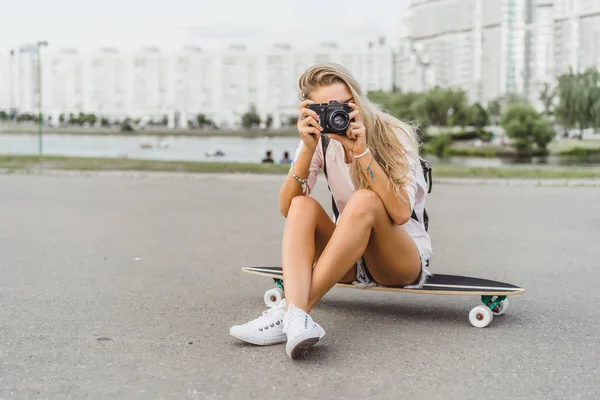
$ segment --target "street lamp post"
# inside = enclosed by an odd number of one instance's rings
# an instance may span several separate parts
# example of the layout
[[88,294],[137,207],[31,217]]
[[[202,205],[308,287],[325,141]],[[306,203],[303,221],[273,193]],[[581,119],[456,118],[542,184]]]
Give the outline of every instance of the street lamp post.
[[38,97],[38,105],[39,109],[38,118],[38,130],[39,156],[41,157],[43,153],[42,128],[43,130],[42,107],[42,90],[41,67],[41,57],[40,48],[48,45],[48,42],[44,41],[37,41],[37,63]]
[[9,105],[8,109],[9,117],[12,117],[12,111],[14,107],[13,102],[13,78],[12,74],[13,70],[13,65],[14,49],[10,49],[9,66],[9,92],[8,103]]

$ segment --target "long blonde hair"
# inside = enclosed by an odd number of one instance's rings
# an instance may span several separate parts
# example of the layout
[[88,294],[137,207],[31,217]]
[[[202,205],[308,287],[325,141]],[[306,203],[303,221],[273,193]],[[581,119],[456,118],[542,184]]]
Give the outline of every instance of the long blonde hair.
[[[334,63],[325,63],[312,66],[303,73],[299,80],[300,96],[302,100],[308,99],[311,92],[316,89],[338,83],[344,83],[349,89],[358,108],[366,129],[367,146],[371,149],[374,158],[389,178],[389,188],[393,190],[397,198],[402,198],[401,190],[409,181],[409,157],[411,157],[409,150],[404,147],[397,135],[402,134],[406,135],[412,147],[412,154],[416,155],[418,163],[418,139],[412,126],[382,111],[382,107],[369,100],[352,74],[344,66]],[[359,163],[354,159],[352,169],[352,176],[360,189],[370,188],[369,181],[362,172]]]

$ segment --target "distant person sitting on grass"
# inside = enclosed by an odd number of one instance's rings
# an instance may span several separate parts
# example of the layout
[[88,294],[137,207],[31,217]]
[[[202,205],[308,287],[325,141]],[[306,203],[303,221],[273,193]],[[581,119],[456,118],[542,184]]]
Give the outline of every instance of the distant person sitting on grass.
[[283,155],[283,157],[280,161],[281,164],[287,164],[291,163],[291,161],[289,157],[289,152],[285,151]]
[[264,163],[274,163],[274,159],[272,157],[272,153],[269,149],[267,152],[266,150],[266,157],[261,161]]
[[[358,82],[347,69],[338,64],[328,63],[314,66],[306,70],[299,80],[301,99],[297,128],[300,138],[293,162],[279,193],[279,210],[286,219],[282,239],[282,263],[285,297],[280,304],[247,323],[231,327],[230,334],[236,338],[257,345],[285,344],[288,357],[297,358],[324,337],[325,331],[309,314],[318,301],[338,282],[354,284],[361,287],[374,285],[407,288],[421,288],[430,275],[428,261],[432,255],[432,246],[424,221],[425,201],[428,187],[420,161],[418,141],[413,127],[382,111],[370,101]],[[324,130],[325,123],[310,105],[328,103],[332,100],[347,106],[351,111],[336,112],[338,117],[326,119],[340,126],[338,135]],[[326,172],[326,184],[332,193],[335,218],[331,218],[318,201],[311,195],[320,171]]]

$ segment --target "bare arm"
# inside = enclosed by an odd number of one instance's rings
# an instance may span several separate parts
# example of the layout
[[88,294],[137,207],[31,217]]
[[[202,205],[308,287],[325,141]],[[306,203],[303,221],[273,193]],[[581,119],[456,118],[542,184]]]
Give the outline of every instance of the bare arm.
[[327,135],[331,138],[341,142],[345,149],[354,157],[361,167],[370,184],[371,188],[381,199],[390,217],[395,224],[401,225],[407,222],[411,217],[412,211],[408,193],[405,188],[401,188],[401,199],[397,198],[392,188],[388,188],[389,178],[374,158],[371,150],[366,147],[366,129],[360,115],[358,108],[354,103],[350,102],[349,105],[353,110],[350,114],[350,118],[353,119],[348,128],[345,136],[337,135]]
[[301,179],[307,179],[309,175],[311,163],[320,137],[321,132],[323,129],[318,122],[318,115],[312,110],[305,107],[313,102],[310,100],[306,100],[299,105],[301,116],[298,121],[297,126],[302,142],[301,150],[293,163],[281,189],[279,195],[279,207],[281,214],[286,218],[293,198],[300,195],[305,195],[302,184],[295,179],[292,174],[294,172]]
[[[371,189],[378,194],[384,205],[390,217],[395,224],[402,225],[409,221],[412,213],[411,209],[411,205],[408,194],[405,188],[401,188],[401,199],[397,198],[392,188],[388,186],[389,179],[385,172],[381,168],[374,158],[370,150],[367,154],[357,160],[361,166],[364,173],[370,183]],[[404,202],[402,199],[406,199]]]
[[303,191],[303,187],[292,175],[292,169],[297,176],[303,179],[308,177],[309,173],[309,169],[314,152],[315,151],[307,148],[308,147],[303,146],[298,157],[297,157],[280,190],[279,197],[279,207],[281,214],[286,218],[293,198],[300,195],[305,195]]

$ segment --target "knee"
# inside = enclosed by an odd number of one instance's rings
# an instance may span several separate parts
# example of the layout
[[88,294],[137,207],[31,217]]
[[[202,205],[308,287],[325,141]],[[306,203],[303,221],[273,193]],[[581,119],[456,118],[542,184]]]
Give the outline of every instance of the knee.
[[373,223],[377,212],[384,207],[380,198],[374,191],[366,189],[360,189],[354,192],[344,209],[343,214],[348,218]]
[[291,201],[289,209],[287,213],[287,219],[290,220],[311,221],[315,219],[318,211],[319,203],[314,198],[307,196],[296,196]]

